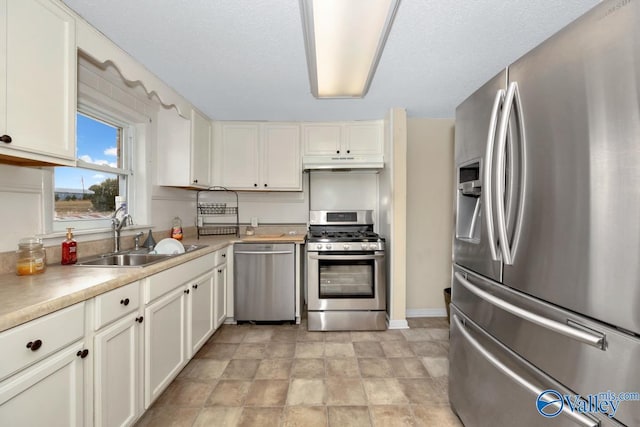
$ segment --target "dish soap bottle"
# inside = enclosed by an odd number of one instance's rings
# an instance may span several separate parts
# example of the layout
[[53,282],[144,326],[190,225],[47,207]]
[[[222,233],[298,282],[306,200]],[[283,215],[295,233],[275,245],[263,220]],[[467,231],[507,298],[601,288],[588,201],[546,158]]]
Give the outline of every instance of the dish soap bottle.
[[66,240],[62,244],[62,251],[61,264],[66,265],[75,264],[77,261],[77,242],[73,239],[72,228],[67,228],[67,233]]
[[171,238],[173,238],[177,240],[182,240],[183,236],[182,222],[180,218],[176,216],[172,221]]

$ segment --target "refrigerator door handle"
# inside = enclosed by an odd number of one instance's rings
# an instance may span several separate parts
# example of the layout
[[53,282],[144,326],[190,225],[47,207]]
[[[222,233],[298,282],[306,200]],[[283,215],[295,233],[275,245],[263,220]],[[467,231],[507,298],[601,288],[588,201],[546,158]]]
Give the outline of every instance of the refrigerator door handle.
[[498,115],[500,107],[504,105],[505,91],[501,89],[496,93],[490,119],[489,129],[487,137],[486,150],[483,171],[484,213],[485,220],[487,225],[487,237],[491,254],[492,260],[499,262],[494,229],[493,216],[492,181],[494,146],[495,139],[498,121]]
[[[453,321],[464,338],[468,343],[492,365],[501,372],[526,389],[530,391],[535,395],[540,395],[545,390],[530,383],[517,373],[504,364],[493,354],[484,347],[474,338],[455,312],[452,316]],[[562,411],[568,416],[581,425],[589,427],[598,427],[600,423],[581,413],[572,411],[568,407],[568,405],[563,405]],[[556,407],[558,405],[551,403]]]
[[469,281],[460,272],[455,272],[454,276],[466,289],[487,302],[499,308],[525,320],[570,338],[589,345],[604,351],[606,350],[606,335],[601,333],[580,328],[572,327],[571,323],[568,325],[536,314],[503,300],[481,289]]

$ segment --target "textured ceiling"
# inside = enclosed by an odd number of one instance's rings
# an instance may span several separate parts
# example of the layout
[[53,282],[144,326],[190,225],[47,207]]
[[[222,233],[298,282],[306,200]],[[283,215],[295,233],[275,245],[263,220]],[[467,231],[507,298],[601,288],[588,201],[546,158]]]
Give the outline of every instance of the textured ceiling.
[[393,107],[406,107],[409,117],[452,118],[456,106],[474,90],[498,71],[596,4],[598,0],[402,0],[369,93],[364,99],[317,100],[310,94],[298,0],[64,0],[65,3],[211,118],[219,120],[341,120],[380,119]]

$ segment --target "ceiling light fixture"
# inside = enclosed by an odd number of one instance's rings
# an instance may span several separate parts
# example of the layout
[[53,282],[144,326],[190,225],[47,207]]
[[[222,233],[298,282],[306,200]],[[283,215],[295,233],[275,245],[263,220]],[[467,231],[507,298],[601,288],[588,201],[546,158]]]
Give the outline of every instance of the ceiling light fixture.
[[300,4],[304,34],[308,69],[312,94],[317,98],[362,98],[367,93],[375,72],[399,4],[400,0],[300,0]]

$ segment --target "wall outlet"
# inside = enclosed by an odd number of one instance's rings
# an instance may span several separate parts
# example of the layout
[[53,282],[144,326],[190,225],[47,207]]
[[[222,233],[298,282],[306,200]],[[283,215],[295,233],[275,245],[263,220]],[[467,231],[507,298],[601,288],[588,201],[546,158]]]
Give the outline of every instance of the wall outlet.
[[251,217],[251,218],[250,222],[252,227],[258,227],[258,218],[256,217]]

